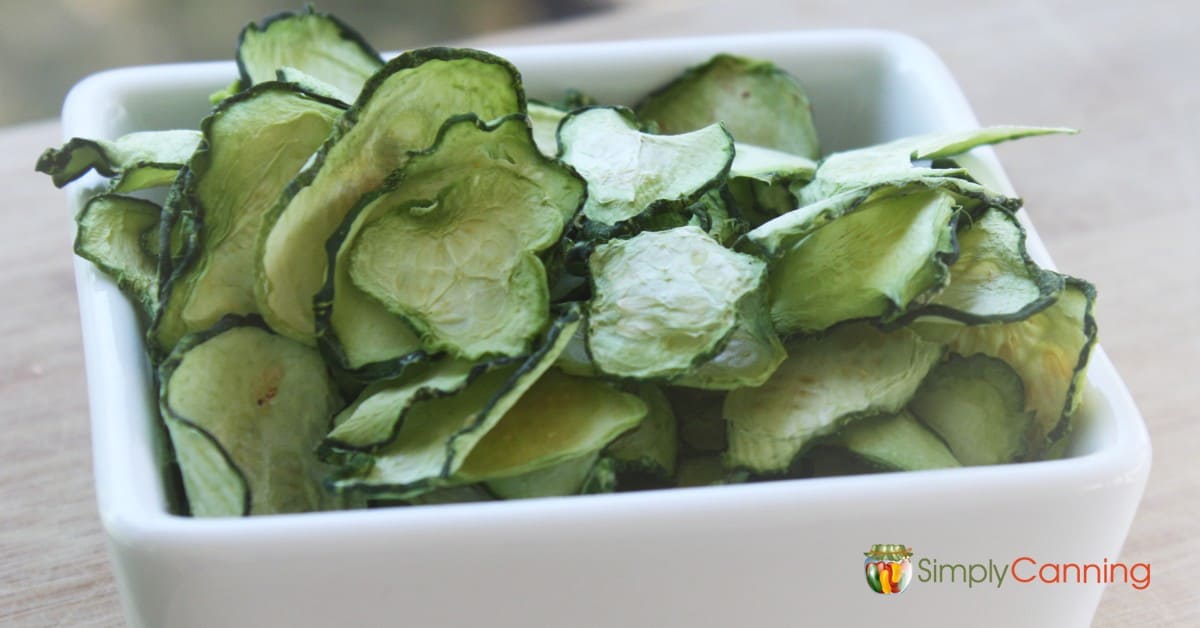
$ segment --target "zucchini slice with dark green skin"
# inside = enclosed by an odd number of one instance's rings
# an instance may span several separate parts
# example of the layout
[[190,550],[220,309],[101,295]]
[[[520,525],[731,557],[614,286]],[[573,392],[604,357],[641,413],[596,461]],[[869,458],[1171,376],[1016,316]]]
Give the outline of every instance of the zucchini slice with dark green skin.
[[561,353],[583,317],[578,305],[567,308],[552,324],[537,349],[525,359],[490,370],[473,380],[456,394],[428,399],[412,405],[391,443],[375,452],[341,452],[331,447],[321,452],[332,460],[341,460],[342,466],[329,481],[336,490],[354,492],[370,498],[407,499],[440,487],[463,483],[457,474],[474,448],[550,367]]
[[[890,469],[905,471],[956,467],[961,466],[959,460],[939,435],[923,424],[906,409],[897,413],[877,415],[856,420],[845,427],[832,441],[873,464]],[[935,368],[922,386],[938,370]]]
[[1097,327],[1094,317],[1095,288],[1089,282],[1066,276],[1064,288],[1052,305],[1024,320],[973,326],[917,322],[912,328],[932,339],[946,342],[950,350],[961,355],[983,354],[1002,360],[1019,374],[1025,388],[1025,407],[1034,412],[1034,423],[1029,433],[1029,458],[1036,459],[1052,455],[1071,431],[1071,420],[1079,404],[1089,359],[1097,338]]
[[1017,461],[1025,455],[1028,433],[1033,422],[1033,414],[1026,410],[1024,386],[1018,374],[1003,361],[979,353],[969,357],[955,356],[933,368],[909,404],[909,409],[943,439],[957,460],[967,466],[997,464]]
[[744,300],[759,298],[767,267],[761,260],[726,249],[697,227],[687,226],[659,232],[643,232],[628,240],[614,240],[596,247],[589,260],[593,284],[593,297],[589,306],[587,343],[589,352],[598,370],[617,377],[645,379],[669,379],[687,374],[693,367],[719,353],[742,319]]
[[186,230],[192,230],[196,240],[178,262],[174,264],[152,332],[155,343],[165,351],[186,334],[208,328],[225,315],[257,313],[254,289],[255,245],[264,215],[272,208],[283,190],[326,138],[342,109],[337,102],[313,95],[290,83],[263,83],[224,101],[201,124],[204,140],[189,163],[189,173],[182,194],[188,216]]
[[974,148],[1026,137],[1060,133],[1075,133],[1072,129],[1044,127],[996,126],[978,129],[936,133],[900,139],[892,142],[831,154],[822,160],[812,180],[799,191],[801,204],[813,203],[851,190],[883,184],[901,184],[928,177],[952,177],[967,174],[963,169],[916,166],[913,161],[941,159],[964,153]]
[[718,123],[680,135],[659,135],[641,132],[632,113],[625,109],[610,107],[591,107],[572,112],[562,120],[558,128],[559,159],[571,166],[587,181],[587,199],[582,212],[588,220],[602,225],[611,226],[670,208],[682,208],[695,202],[706,192],[717,187],[724,181],[734,157],[733,139]]
[[293,83],[308,93],[340,103],[344,109],[348,109],[350,105],[355,99],[356,94],[350,94],[333,85],[293,67],[286,66],[279,68],[276,72],[276,80],[280,82]]
[[949,266],[957,254],[955,235],[958,203],[952,194],[933,189],[868,201],[813,232],[770,265],[769,282],[771,317],[780,334],[821,331],[843,321],[864,319],[889,320],[902,315],[914,304],[918,305],[941,289],[949,278]]
[[244,89],[259,83],[276,80],[276,71],[285,67],[292,67],[331,85],[353,99],[372,75],[385,64],[378,52],[365,41],[362,36],[335,16],[315,12],[310,6],[300,13],[283,12],[267,18],[261,24],[249,23],[239,34],[236,54],[240,86]]
[[326,471],[311,452],[328,428],[330,419],[343,403],[320,356],[315,350],[270,332],[257,317],[244,318],[226,317],[211,329],[185,337],[159,368],[159,404],[178,458],[191,513],[195,516],[231,516],[321,510],[339,506],[338,499],[324,490],[320,478]]
[[111,141],[73,137],[60,148],[47,148],[39,158],[36,165],[36,171],[50,175],[55,186],[60,188],[92,169],[106,177],[115,177],[110,186],[110,192],[125,192],[170,185],[180,170],[192,155],[201,140],[201,133],[192,130],[136,131]]
[[100,194],[90,198],[75,219],[77,227],[74,248],[76,254],[90,261],[115,280],[119,288],[137,304],[144,320],[148,321],[155,309],[157,301],[158,235],[162,209],[158,204],[143,199],[113,194]]
[[766,147],[811,159],[819,158],[818,140],[807,95],[795,78],[770,62],[727,54],[718,54],[704,64],[690,68],[672,82],[654,91],[634,108],[640,118],[657,126],[660,132],[676,134],[691,131],[720,121],[737,141]]
[[340,118],[329,138],[304,170],[289,185],[265,220],[259,236],[256,295],[263,316],[276,331],[305,343],[316,344],[314,298],[325,283],[327,258],[319,253],[361,198],[383,186],[387,177],[407,162],[414,152],[432,147],[444,122],[456,115],[473,113],[483,121],[525,111],[525,98],[517,70],[507,61],[481,51],[429,47],[404,53],[392,60],[365,85],[355,105]]
[[690,371],[671,380],[674,385],[717,390],[730,390],[743,387],[755,387],[763,384],[787,356],[786,352],[771,323],[765,291],[757,296],[749,296],[740,303],[739,321],[719,352]]
[[527,113],[532,130],[533,137],[540,152],[548,157],[555,158],[559,152],[557,133],[560,122],[567,116],[568,112],[551,106],[531,101],[527,106]]
[[928,372],[944,353],[942,344],[925,340],[906,328],[885,334],[867,323],[854,323],[835,327],[820,335],[795,338],[786,345],[789,356],[762,387],[733,390],[725,397],[724,412],[729,428],[728,466],[765,474],[783,474],[804,450],[818,438],[835,432],[854,419],[881,413],[895,413],[907,404]]
[[433,148],[412,157],[392,182],[363,200],[364,227],[342,245],[349,248],[347,273],[356,287],[414,326],[428,351],[446,351],[469,360],[525,354],[548,320],[549,296],[546,273],[538,254],[557,244],[568,221],[575,215],[584,199],[584,184],[570,169],[538,152],[524,116],[509,116],[489,126],[472,115],[448,119]]

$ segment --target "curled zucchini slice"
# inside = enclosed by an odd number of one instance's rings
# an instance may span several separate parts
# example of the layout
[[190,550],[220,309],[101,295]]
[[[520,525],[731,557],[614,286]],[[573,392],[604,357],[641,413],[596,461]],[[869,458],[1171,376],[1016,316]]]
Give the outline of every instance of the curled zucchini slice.
[[354,95],[343,91],[335,86],[293,67],[286,66],[279,68],[276,72],[276,78],[279,82],[292,83],[311,94],[341,103],[345,108],[349,108],[349,103],[354,102]]
[[718,54],[704,64],[690,68],[673,81],[648,96],[634,108],[641,119],[654,124],[664,133],[685,133],[721,121],[737,141],[761,146],[812,159],[819,157],[817,136],[807,95],[795,78],[770,62],[727,54]]
[[956,254],[955,235],[957,201],[952,194],[933,189],[868,201],[813,232],[771,264],[769,276],[771,316],[779,333],[820,331],[843,321],[862,319],[890,319],[900,316],[914,303],[918,304],[942,288],[949,277],[948,266]]
[[589,261],[594,286],[588,321],[588,348],[597,369],[614,376],[647,379],[669,379],[683,375],[698,364],[719,353],[742,319],[743,301],[759,297],[766,266],[761,260],[724,248],[697,227],[687,226],[660,232],[643,232],[628,240],[614,240],[596,247]]
[[339,119],[329,138],[302,172],[289,185],[263,222],[257,245],[256,298],[265,319],[278,332],[309,344],[316,344],[314,298],[325,283],[327,258],[319,253],[362,197],[379,189],[391,173],[405,164],[413,154],[433,145],[444,122],[454,115],[473,113],[484,121],[523,111],[526,104],[517,71],[507,62],[485,52],[455,49],[431,48],[407,52],[393,59],[367,83],[354,106]]
[[353,100],[367,80],[384,65],[382,58],[358,33],[335,16],[315,12],[310,4],[302,13],[284,12],[268,18],[259,24],[249,23],[239,35],[236,57],[240,76],[240,86],[244,89],[259,83],[275,80],[277,70],[286,67],[294,68],[336,88],[339,93],[346,94]]
[[93,169],[103,176],[116,178],[110,184],[110,192],[126,192],[169,185],[196,149],[201,139],[200,133],[192,130],[168,130],[135,132],[110,141],[73,137],[60,148],[47,148],[37,160],[36,171],[50,175],[55,186],[62,187]]
[[194,516],[229,516],[322,510],[338,506],[337,500],[323,489],[320,481],[326,470],[311,452],[329,426],[330,419],[343,403],[317,351],[270,332],[257,318],[228,317],[209,330],[186,337],[160,367],[160,407],[178,457],[190,510]]
[[163,291],[163,300],[151,336],[165,352],[186,334],[209,328],[225,315],[258,313],[254,290],[255,244],[263,219],[287,185],[326,138],[342,109],[336,102],[309,94],[291,83],[264,83],[223,101],[201,125],[204,140],[189,164],[189,173],[182,191],[184,211],[189,215],[185,229],[194,240],[175,264]]
[[907,329],[884,333],[865,323],[855,323],[836,327],[820,335],[797,338],[787,344],[788,357],[762,387],[732,390],[725,399],[724,413],[729,425],[727,461],[730,466],[760,473],[783,473],[816,438],[833,433],[852,420],[876,414],[897,412],[907,404],[930,369],[942,357],[943,345],[925,340]]
[[532,130],[534,140],[540,152],[548,157],[555,158],[558,154],[558,148],[557,133],[560,122],[567,116],[567,112],[551,106],[534,102],[528,102],[527,113]]
[[91,197],[75,219],[77,227],[74,249],[77,255],[90,261],[115,280],[119,288],[138,304],[141,313],[148,321],[156,307],[158,279],[157,268],[158,235],[162,210],[156,203],[137,198],[112,194],[101,194]]
[[907,410],[892,414],[883,414],[854,421],[832,440],[870,463],[889,469],[900,470],[915,470],[957,467],[961,465],[946,443]]
[[733,142],[728,133],[717,124],[680,135],[657,135],[640,132],[634,118],[628,110],[606,107],[593,107],[571,112],[558,127],[558,142],[561,160],[575,168],[587,182],[588,197],[583,209],[585,218],[603,225],[612,225],[669,208],[682,208],[698,200],[705,192],[720,185],[728,172],[734,156]]
[[507,117],[491,127],[472,116],[448,120],[433,149],[412,157],[395,182],[364,201],[365,224],[354,239],[342,245],[350,248],[348,273],[354,285],[415,326],[429,350],[444,351],[469,359],[498,355],[514,356],[527,352],[531,343],[547,322],[549,301],[546,272],[537,254],[558,242],[567,221],[583,203],[584,185],[570,170],[538,153],[524,116]]

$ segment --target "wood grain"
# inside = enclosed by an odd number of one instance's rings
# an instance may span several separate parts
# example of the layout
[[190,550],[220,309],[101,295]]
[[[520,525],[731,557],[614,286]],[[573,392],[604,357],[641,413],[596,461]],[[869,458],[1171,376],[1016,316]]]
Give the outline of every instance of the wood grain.
[[[1200,232],[1200,84],[1195,70],[1200,51],[1195,34],[1200,4],[1185,2],[987,0],[978,2],[866,0],[853,3],[799,3],[765,0],[631,3],[621,10],[576,21],[491,36],[473,43],[510,44],[831,27],[877,27],[905,31],[927,41],[951,67],[983,123],[1037,123],[1077,126],[1080,136],[1000,146],[1000,157],[1061,269],[1097,283],[1102,343],[1120,369],[1145,416],[1155,448],[1154,470],[1121,559],[1152,563],[1152,586],[1143,592],[1119,584],[1106,590],[1094,626],[1200,626],[1200,594],[1193,584],[1191,561],[1200,554],[1200,470],[1193,454],[1200,440],[1198,364],[1200,360],[1200,281],[1193,275],[1200,262],[1195,242]],[[0,129],[0,186],[7,200],[0,208],[0,292],[7,300],[0,316],[0,614],[2,626],[121,625],[120,612],[95,511],[84,381],[70,253],[71,230],[62,195],[31,168],[39,150],[60,140],[56,123]],[[404,42],[376,42],[391,48]]]

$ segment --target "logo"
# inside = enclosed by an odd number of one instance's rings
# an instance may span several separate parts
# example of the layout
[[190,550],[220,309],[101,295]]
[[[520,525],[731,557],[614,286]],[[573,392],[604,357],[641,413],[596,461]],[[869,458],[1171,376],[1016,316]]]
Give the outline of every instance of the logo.
[[864,562],[866,579],[868,584],[873,591],[884,595],[901,593],[906,589],[912,578],[912,567],[910,559],[913,554],[912,549],[902,545],[893,545],[877,544],[872,546],[870,551],[863,554],[867,557]]

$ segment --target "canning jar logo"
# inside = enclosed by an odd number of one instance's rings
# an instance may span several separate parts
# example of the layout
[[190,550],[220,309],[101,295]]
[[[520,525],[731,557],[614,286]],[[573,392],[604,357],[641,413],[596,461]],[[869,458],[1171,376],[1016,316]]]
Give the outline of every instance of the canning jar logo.
[[912,568],[910,559],[913,554],[912,549],[902,545],[875,544],[870,551],[863,554],[867,557],[864,562],[866,579],[871,589],[877,593],[884,594],[897,594],[902,592],[906,589],[912,578]]

